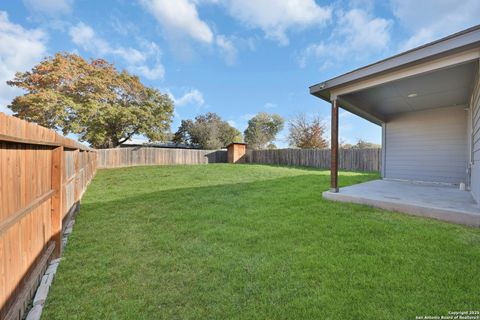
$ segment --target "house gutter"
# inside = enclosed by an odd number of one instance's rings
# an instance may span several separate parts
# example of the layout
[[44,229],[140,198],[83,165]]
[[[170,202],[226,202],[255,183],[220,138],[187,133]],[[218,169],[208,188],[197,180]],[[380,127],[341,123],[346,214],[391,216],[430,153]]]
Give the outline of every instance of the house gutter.
[[[403,68],[437,59],[442,57],[474,48],[480,46],[480,24],[441,39],[413,49],[352,71],[309,87],[310,94],[329,102],[331,101],[331,90],[354,83],[358,81],[385,74]],[[374,121],[367,119],[375,123],[380,124],[382,119],[377,119]]]

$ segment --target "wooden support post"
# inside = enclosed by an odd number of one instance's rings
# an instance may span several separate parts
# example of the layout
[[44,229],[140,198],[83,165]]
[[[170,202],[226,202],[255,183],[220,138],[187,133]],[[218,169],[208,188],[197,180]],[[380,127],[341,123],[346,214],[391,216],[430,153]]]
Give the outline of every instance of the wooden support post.
[[331,185],[330,192],[338,192],[338,133],[338,103],[336,99],[332,100],[331,117]]
[[54,257],[60,257],[62,248],[62,210],[63,208],[62,201],[64,166],[64,150],[63,146],[52,149],[51,185],[51,187],[54,192],[51,199],[51,207],[52,239],[55,243],[55,248]]

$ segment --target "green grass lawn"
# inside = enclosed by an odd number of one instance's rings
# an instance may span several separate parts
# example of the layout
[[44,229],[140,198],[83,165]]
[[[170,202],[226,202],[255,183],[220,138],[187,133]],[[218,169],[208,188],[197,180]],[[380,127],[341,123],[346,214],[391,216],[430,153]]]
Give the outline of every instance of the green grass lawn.
[[[320,194],[329,187],[329,171],[254,165],[216,165],[141,167],[99,171],[83,199],[82,207],[49,295],[42,319],[414,319],[418,315],[442,315],[450,311],[480,310],[480,230],[371,208],[366,206],[325,201]],[[376,178],[376,174],[340,173],[340,185],[354,184]]]

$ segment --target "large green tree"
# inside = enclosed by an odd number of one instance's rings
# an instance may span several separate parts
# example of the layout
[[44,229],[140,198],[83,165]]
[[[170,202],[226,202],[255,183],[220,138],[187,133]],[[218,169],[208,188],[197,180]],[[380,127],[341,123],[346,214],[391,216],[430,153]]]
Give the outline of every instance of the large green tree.
[[157,89],[147,87],[142,84],[137,76],[132,75],[125,71],[119,72],[113,65],[102,59],[92,60],[88,62],[76,54],[64,53],[59,53],[45,59],[30,71],[19,73],[7,84],[26,90],[25,94],[14,99],[9,107],[18,117],[56,130],[60,130],[65,134],[71,133],[78,134],[80,140],[89,142],[93,147],[100,148],[115,147],[126,141],[135,135],[143,135],[152,141],[165,141],[172,119],[174,106],[172,100],[165,94],[160,93]]
[[277,134],[283,129],[284,125],[284,120],[280,115],[276,114],[270,114],[261,112],[263,113],[259,113],[249,120],[247,128],[244,133],[245,141],[248,144],[249,148],[256,149],[263,149],[267,147],[267,145],[275,140]]
[[174,136],[173,142],[193,145],[205,149],[217,149],[222,148],[233,142],[237,142],[241,141],[241,133],[235,128],[229,125],[229,123],[221,119],[221,117],[214,113],[205,113],[207,114],[197,116],[194,120],[182,120],[181,124]]

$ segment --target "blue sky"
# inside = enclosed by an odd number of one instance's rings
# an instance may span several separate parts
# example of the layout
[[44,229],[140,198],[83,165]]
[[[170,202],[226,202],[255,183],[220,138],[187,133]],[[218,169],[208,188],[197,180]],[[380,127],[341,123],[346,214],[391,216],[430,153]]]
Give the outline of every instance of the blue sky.
[[[319,116],[329,122],[330,105],[308,94],[309,86],[356,68],[480,23],[480,0],[453,1],[449,0],[334,1],[294,0],[98,0],[4,0],[0,4],[0,111],[10,113],[6,107],[13,97],[22,93],[4,84],[18,71],[26,71],[45,57],[59,51],[75,52],[86,58],[105,58],[118,67],[139,75],[145,84],[169,93],[177,104],[172,130],[176,130],[181,119],[188,119],[205,112],[215,112],[242,131],[246,128],[248,118],[261,111],[281,114],[286,120],[300,113],[310,116]],[[381,139],[381,128],[342,110],[340,117],[340,136],[343,141],[352,143],[361,138],[378,144]],[[277,146],[286,146],[287,129],[278,135]]]

